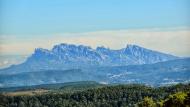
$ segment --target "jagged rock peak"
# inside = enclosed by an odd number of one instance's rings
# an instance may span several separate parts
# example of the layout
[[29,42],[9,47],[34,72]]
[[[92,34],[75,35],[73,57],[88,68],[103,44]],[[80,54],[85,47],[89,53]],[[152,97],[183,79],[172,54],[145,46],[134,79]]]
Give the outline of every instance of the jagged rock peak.
[[35,54],[40,53],[51,53],[51,51],[47,49],[41,48],[36,48],[34,52]]
[[96,51],[101,51],[110,50],[110,48],[107,48],[103,46],[100,46],[96,48]]
[[87,49],[85,50],[89,49],[93,49],[91,47],[82,45],[78,45],[63,43],[60,44],[56,45],[52,48],[53,53],[54,52],[64,51],[71,50],[76,50],[77,49],[84,50]]

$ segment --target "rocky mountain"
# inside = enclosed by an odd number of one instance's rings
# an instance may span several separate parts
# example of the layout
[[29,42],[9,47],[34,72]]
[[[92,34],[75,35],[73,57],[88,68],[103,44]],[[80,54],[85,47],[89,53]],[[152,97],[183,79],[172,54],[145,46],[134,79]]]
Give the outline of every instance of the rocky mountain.
[[135,45],[127,45],[126,48],[115,50],[103,47],[97,47],[96,49],[92,49],[92,48],[88,46],[68,44],[62,43],[63,44],[56,45],[50,50],[39,48],[35,49],[34,53],[23,63],[18,65],[14,65],[8,68],[0,70],[0,74],[14,73],[25,72],[29,72],[45,70],[61,70],[72,69],[85,68],[89,68],[99,66],[120,66],[133,65],[150,64],[171,60],[177,59],[180,58],[172,55],[166,54],[148,49]]

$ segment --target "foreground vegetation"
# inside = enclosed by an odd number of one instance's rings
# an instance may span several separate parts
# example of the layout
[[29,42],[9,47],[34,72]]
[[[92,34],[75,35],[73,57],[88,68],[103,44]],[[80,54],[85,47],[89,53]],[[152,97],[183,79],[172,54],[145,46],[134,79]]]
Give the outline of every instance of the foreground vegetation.
[[[60,87],[59,89],[46,91],[45,93],[37,94],[32,94],[34,95],[29,94],[21,95],[23,94],[17,95],[11,95],[7,93],[5,95],[5,93],[0,95],[0,107],[135,107],[186,107],[190,107],[190,84],[180,84],[173,86],[155,88],[142,85],[136,85],[132,84],[134,85],[123,85],[107,86],[89,89],[80,91],[76,91],[72,88],[68,88]],[[68,92],[62,91],[66,89],[70,89],[70,91]]]

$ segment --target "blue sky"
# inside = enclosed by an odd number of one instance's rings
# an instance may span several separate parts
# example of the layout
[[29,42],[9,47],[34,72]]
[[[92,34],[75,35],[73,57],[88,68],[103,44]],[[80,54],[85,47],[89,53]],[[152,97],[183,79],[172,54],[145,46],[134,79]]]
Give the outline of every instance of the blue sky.
[[190,27],[190,0],[92,0],[32,0],[0,0],[0,35],[34,36],[39,35],[45,35],[58,33],[73,32],[83,32],[108,30],[112,30],[144,28],[150,28],[181,27]]

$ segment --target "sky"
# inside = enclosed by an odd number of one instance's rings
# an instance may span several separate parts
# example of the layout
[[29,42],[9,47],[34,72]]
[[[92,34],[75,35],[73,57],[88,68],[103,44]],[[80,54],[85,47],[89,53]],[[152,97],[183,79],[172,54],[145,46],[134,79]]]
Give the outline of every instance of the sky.
[[42,35],[69,32],[85,32],[103,30],[115,30],[135,28],[139,28],[166,27],[190,26],[190,19],[189,21],[190,13],[190,0],[128,0],[96,0],[92,1],[88,0],[0,0],[0,12],[1,16],[0,20],[1,26],[0,35],[18,35],[23,36],[30,35],[34,36],[40,34]]
[[92,0],[27,0],[0,0],[0,55],[29,55],[33,53],[34,49],[40,47],[50,49],[56,44],[62,43],[81,44],[91,46],[95,48],[103,45],[110,48],[117,49],[126,47],[126,44],[134,44],[151,49],[179,56],[190,56],[190,0]]

